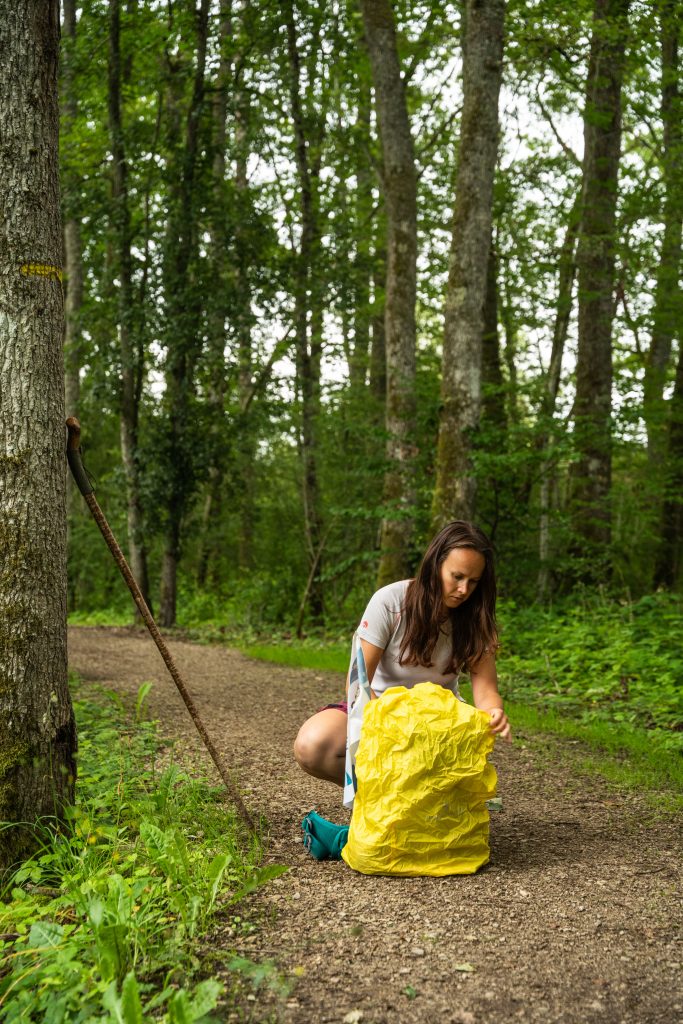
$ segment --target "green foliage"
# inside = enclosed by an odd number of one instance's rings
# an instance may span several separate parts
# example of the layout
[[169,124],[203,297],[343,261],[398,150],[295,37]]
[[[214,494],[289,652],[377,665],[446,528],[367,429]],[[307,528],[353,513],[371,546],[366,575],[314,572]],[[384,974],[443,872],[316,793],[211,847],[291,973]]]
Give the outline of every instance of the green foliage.
[[[301,457],[302,397],[292,320],[302,209],[291,104],[292,66],[281,4],[240,7],[222,34],[220,17],[210,17],[205,101],[199,110],[196,172],[185,212],[178,191],[184,165],[187,114],[197,57],[194,6],[183,0],[167,8],[142,0],[121,11],[122,125],[127,159],[134,296],[131,332],[140,374],[137,464],[152,591],[156,598],[170,505],[175,505],[180,522],[179,624],[254,633],[294,628],[312,557],[306,549]],[[590,565],[572,531],[570,476],[575,456],[572,417],[576,332],[575,289],[555,412],[544,407],[550,352],[557,319],[561,248],[581,182],[581,124],[594,4],[513,0],[506,7],[505,84],[493,211],[503,423],[483,420],[474,442],[473,472],[478,484],[477,522],[495,538],[503,594],[518,602],[534,600],[538,589],[540,481],[549,480],[550,591],[564,594]],[[335,7],[294,4],[302,102],[317,236],[307,295],[310,340],[320,341],[321,391],[314,418],[317,483],[325,545],[319,574],[328,633],[347,629],[374,589],[386,444],[383,398],[369,383],[375,318],[382,313],[382,246],[385,233],[380,154],[359,5]],[[664,173],[659,19],[645,4],[630,11],[632,29],[623,97],[623,156],[619,179],[614,337],[612,543],[605,553],[615,590],[637,597],[650,591],[667,476],[649,456],[645,443],[642,389],[650,342],[667,191]],[[108,7],[99,0],[84,0],[67,54],[74,116],[64,115],[61,136],[64,207],[81,222],[85,295],[79,318],[82,352],[80,410],[88,465],[98,484],[98,497],[123,547],[127,529],[125,482],[120,463],[120,354],[117,341],[118,281],[113,239],[107,97]],[[441,382],[441,346],[461,94],[461,5],[443,1],[393,5],[416,155],[419,229],[415,459],[414,562],[429,539]],[[70,511],[70,608],[82,615],[109,608],[118,622],[133,616],[115,567],[79,499]],[[172,253],[179,243],[181,213],[194,243],[186,271],[174,280]],[[224,134],[213,119],[221,88],[220,61],[228,62]],[[182,424],[171,413],[174,368],[182,379]],[[677,337],[664,377],[673,382]],[[662,424],[671,409],[666,391]]]
[[683,671],[683,659],[678,641],[683,627],[683,607],[680,597],[663,593],[647,596],[634,603],[608,601],[601,594],[579,593],[555,609],[517,608],[511,603],[503,606],[499,670],[502,693],[514,700],[579,716],[586,722],[600,717],[615,723],[654,728],[671,749],[683,750],[683,689],[680,682]]
[[278,866],[258,867],[259,843],[251,839],[247,849],[237,821],[218,790],[171,762],[153,723],[140,719],[149,684],[139,692],[134,715],[127,714],[115,694],[106,699],[85,693],[74,703],[79,727],[79,773],[77,805],[70,811],[68,827],[59,833],[46,824],[41,852],[7,877],[0,914],[1,945],[0,1020],[11,1022],[121,1022],[125,1024],[161,1020],[174,1024],[207,1020],[224,990],[215,980],[200,981],[199,943],[218,911],[225,911],[257,887],[285,870]]

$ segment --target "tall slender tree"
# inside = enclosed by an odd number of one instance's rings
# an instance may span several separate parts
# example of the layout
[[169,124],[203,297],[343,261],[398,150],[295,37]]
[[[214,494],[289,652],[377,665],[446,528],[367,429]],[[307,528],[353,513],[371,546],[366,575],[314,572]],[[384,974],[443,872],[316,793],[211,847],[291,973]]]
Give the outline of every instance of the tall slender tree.
[[415,451],[415,358],[416,334],[415,319],[417,236],[417,182],[413,141],[406,102],[406,87],[401,75],[393,13],[390,0],[360,0],[371,67],[382,156],[382,188],[387,229],[384,301],[384,340],[386,359],[386,420],[388,468],[385,473],[383,496],[385,508],[381,531],[381,550],[377,583],[381,586],[410,574],[415,507],[414,455]]
[[666,469],[664,499],[662,507],[659,546],[655,563],[653,585],[671,589],[679,585],[683,574],[683,346],[679,352],[674,389],[670,404],[666,458]]
[[584,146],[581,221],[577,250],[578,306],[578,344],[574,414],[575,436],[578,459],[574,469],[573,504],[577,554],[581,556],[579,572],[586,578],[602,578],[611,538],[610,500],[612,437],[611,413],[613,368],[612,353],[615,224],[621,144],[621,94],[628,29],[628,0],[595,0],[584,115]]
[[456,177],[454,216],[445,309],[440,420],[436,477],[433,504],[433,523],[437,528],[453,518],[471,519],[474,515],[476,491],[471,459],[471,449],[481,410],[482,353],[488,258],[490,246],[494,176],[498,143],[498,104],[502,72],[505,0],[467,0],[463,36],[463,106]]
[[[57,0],[29,0],[21,4],[0,0],[0,136],[0,206],[5,214],[0,254],[0,389],[2,396],[2,451],[0,455],[0,770],[0,818],[5,821],[29,823],[61,813],[62,805],[73,798],[76,736],[67,683],[66,630],[66,541],[64,387],[62,350],[64,319],[62,288],[63,246],[58,177],[58,109],[59,5]],[[29,828],[0,831],[0,866],[5,868],[29,851],[35,840]]]
[[117,311],[120,364],[120,430],[121,452],[126,483],[126,495],[129,559],[132,572],[147,602],[151,608],[146,544],[144,538],[139,462],[139,417],[140,389],[138,380],[143,371],[140,361],[142,347],[134,341],[135,327],[131,220],[129,204],[128,171],[122,115],[122,82],[124,71],[121,55],[121,0],[111,0],[109,8],[108,111],[110,143],[112,158],[112,215],[116,274],[119,280],[117,292]]
[[385,307],[386,263],[386,232],[382,210],[380,212],[376,229],[373,251],[371,326],[371,342],[369,383],[371,393],[381,409],[385,408],[387,387],[386,334]]
[[219,60],[212,101],[212,136],[213,155],[209,225],[210,255],[216,287],[209,299],[208,322],[208,382],[207,387],[209,446],[208,484],[204,502],[201,542],[198,563],[198,584],[203,587],[206,583],[210,559],[213,552],[211,527],[219,518],[226,459],[226,398],[227,376],[226,356],[228,316],[239,291],[230,287],[229,232],[226,205],[226,164],[228,99],[233,73],[233,63],[230,44],[235,31],[232,0],[221,0],[219,8]]
[[537,580],[537,594],[541,602],[546,601],[550,593],[551,576],[550,572],[551,544],[550,520],[551,514],[551,498],[553,486],[552,423],[555,413],[560,384],[562,364],[572,308],[572,298],[576,274],[576,249],[581,207],[580,193],[573,204],[559,256],[558,279],[558,290],[550,361],[545,380],[541,408],[541,431],[538,444],[541,454],[541,476],[539,490],[539,568]]
[[683,108],[680,91],[679,48],[683,6],[679,0],[657,0],[661,62],[661,118],[663,127],[662,164],[664,193],[662,245],[657,269],[651,340],[644,376],[644,411],[648,434],[648,450],[651,463],[660,463],[666,447],[667,411],[663,393],[671,358],[672,341],[679,332],[683,306],[679,284],[680,275],[683,210]]
[[171,151],[169,162],[169,211],[164,259],[166,363],[165,368],[167,426],[165,442],[165,532],[161,582],[160,621],[166,628],[175,624],[177,604],[177,573],[181,552],[181,529],[195,486],[192,410],[197,364],[202,347],[200,284],[197,275],[198,220],[197,215],[200,154],[200,118],[204,103],[208,31],[209,0],[202,0],[193,9],[194,66],[190,96],[183,110],[183,99],[187,54],[166,53],[167,79],[166,118],[167,142]]
[[318,423],[320,408],[320,378],[322,343],[319,288],[313,280],[313,270],[319,250],[320,237],[319,214],[319,179],[322,150],[323,122],[318,118],[314,137],[308,137],[306,115],[302,94],[300,47],[293,0],[288,0],[284,5],[287,35],[287,51],[289,63],[289,92],[300,203],[300,244],[295,258],[294,289],[297,379],[301,405],[300,447],[302,460],[303,493],[305,536],[309,563],[309,576],[306,590],[312,618],[319,621],[324,610],[322,585],[320,579],[322,570],[323,538],[318,460]]
[[[371,255],[372,231],[368,230],[372,222],[372,187],[376,179],[368,155],[366,142],[365,154],[361,151],[361,158],[357,165],[354,209],[356,232],[355,244],[354,279],[353,350],[349,370],[349,381],[351,389],[357,394],[364,394],[369,366],[371,320],[370,303],[370,294],[372,271],[372,259]],[[371,125],[371,90],[369,82],[363,80],[359,83],[358,110],[356,132],[359,138],[369,141]]]

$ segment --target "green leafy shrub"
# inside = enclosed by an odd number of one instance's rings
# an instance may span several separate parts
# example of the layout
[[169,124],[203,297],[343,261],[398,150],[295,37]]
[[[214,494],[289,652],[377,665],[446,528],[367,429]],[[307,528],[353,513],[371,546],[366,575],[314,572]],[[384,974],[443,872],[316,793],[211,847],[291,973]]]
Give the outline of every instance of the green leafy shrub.
[[635,603],[607,601],[598,594],[585,593],[551,611],[535,606],[522,609],[511,603],[502,605],[502,646],[498,663],[502,690],[508,698],[591,720],[597,718],[654,729],[670,748],[683,750],[683,652],[679,641],[683,628],[683,609],[680,596],[664,593],[645,596]]
[[216,980],[194,981],[200,972],[199,942],[217,911],[226,908],[284,869],[278,866],[258,868],[259,842],[251,839],[247,853],[234,814],[223,802],[222,793],[174,764],[159,766],[163,746],[154,724],[139,719],[149,684],[138,695],[134,717],[126,714],[119,697],[112,694],[108,700],[80,699],[74,704],[79,725],[79,775],[77,804],[70,810],[68,827],[59,832],[45,825],[42,849],[6,880],[0,914],[0,1021],[15,1022],[44,1021],[48,1023],[116,1021],[128,1024],[160,1019],[172,1024],[206,1020],[224,990]]

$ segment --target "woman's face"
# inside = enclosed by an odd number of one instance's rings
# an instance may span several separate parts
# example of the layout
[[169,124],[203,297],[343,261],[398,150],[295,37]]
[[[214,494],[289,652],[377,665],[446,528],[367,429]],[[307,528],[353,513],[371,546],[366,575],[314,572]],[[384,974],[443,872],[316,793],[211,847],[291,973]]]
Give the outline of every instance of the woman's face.
[[483,573],[486,565],[484,556],[478,551],[468,548],[454,548],[449,553],[441,565],[442,596],[444,605],[448,609],[456,608],[471,596]]

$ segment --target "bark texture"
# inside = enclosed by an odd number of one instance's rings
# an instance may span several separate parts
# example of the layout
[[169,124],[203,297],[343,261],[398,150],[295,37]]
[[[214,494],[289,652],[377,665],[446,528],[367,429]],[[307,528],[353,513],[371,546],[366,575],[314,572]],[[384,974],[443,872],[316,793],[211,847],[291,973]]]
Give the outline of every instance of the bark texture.
[[476,487],[471,461],[472,438],[478,426],[481,410],[482,370],[482,346],[494,177],[498,140],[498,102],[501,83],[505,0],[468,0],[465,15],[463,66],[463,102],[451,248],[445,310],[441,404],[435,489],[433,500],[433,521],[435,530],[454,518],[471,520],[475,513]]
[[[64,389],[62,349],[64,318],[62,287],[63,248],[58,179],[58,94],[59,8],[57,0],[28,0],[22,4],[0,0],[0,177],[0,207],[5,215],[0,241],[0,397],[2,405],[2,447],[0,451],[0,820],[29,822],[57,814],[73,797],[76,733],[67,684],[66,639],[66,535]],[[0,831],[0,866],[5,867],[31,850],[32,838],[29,829]]]
[[384,334],[386,361],[386,396],[387,468],[384,481],[384,516],[381,529],[381,551],[377,585],[381,586],[406,576],[412,569],[412,542],[415,498],[413,473],[415,420],[415,317],[417,234],[415,156],[406,102],[405,86],[401,76],[392,8],[389,0],[361,0],[360,4],[371,65],[383,165],[382,185],[387,228]]
[[587,578],[595,571],[602,577],[605,557],[611,537],[610,489],[611,483],[611,422],[612,342],[615,226],[621,139],[621,93],[629,0],[595,0],[594,13],[584,119],[584,148],[581,225],[577,251],[578,299],[578,348],[576,374],[575,431],[578,459],[573,476],[573,503],[576,553],[583,561],[578,573]]

